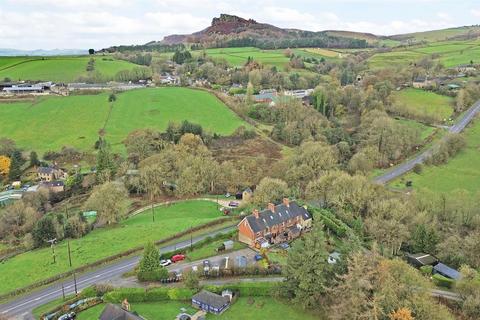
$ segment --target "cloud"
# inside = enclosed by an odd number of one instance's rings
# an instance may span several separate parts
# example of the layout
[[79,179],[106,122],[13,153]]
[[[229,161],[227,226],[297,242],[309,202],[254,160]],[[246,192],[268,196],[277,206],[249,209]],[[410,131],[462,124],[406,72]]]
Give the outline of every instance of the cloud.
[[472,15],[476,17],[480,17],[480,9],[472,9],[471,12]]

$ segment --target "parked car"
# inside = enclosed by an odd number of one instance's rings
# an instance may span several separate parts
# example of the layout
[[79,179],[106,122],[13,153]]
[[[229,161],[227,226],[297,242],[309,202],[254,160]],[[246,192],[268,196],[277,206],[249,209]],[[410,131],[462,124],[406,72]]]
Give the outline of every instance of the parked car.
[[286,250],[290,248],[289,244],[287,243],[282,243],[278,246],[281,246],[279,247]]
[[231,197],[231,194],[227,192],[225,195],[226,199],[227,198]]
[[254,257],[255,262],[256,261],[259,261],[263,259],[262,255],[258,254],[257,253]]
[[204,272],[207,273],[210,271],[210,261],[208,260],[204,260],[203,263]]
[[228,205],[231,207],[234,207],[235,208],[239,206],[239,202],[235,201],[230,201]]
[[198,267],[195,265],[196,266],[192,266],[192,270],[193,272],[197,272],[198,271]]
[[161,260],[160,261],[160,265],[164,267],[168,266],[173,263],[172,262],[170,259],[163,259]]
[[71,313],[65,314],[63,315],[58,318],[58,320],[74,320],[76,318],[76,314],[73,312],[69,312]]
[[183,261],[186,257],[186,256],[182,254],[179,254],[175,255],[171,257],[171,261],[174,263],[181,261]]

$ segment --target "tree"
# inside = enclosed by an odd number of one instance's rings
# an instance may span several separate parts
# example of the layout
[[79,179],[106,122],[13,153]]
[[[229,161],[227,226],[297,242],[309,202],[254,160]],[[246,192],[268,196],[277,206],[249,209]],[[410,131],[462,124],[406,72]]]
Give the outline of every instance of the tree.
[[183,274],[183,278],[185,286],[190,289],[198,290],[199,288],[199,278],[197,273],[192,270],[189,270]]
[[40,161],[39,161],[37,153],[34,151],[33,150],[30,154],[30,167],[35,167],[40,165]]
[[12,140],[7,138],[0,138],[0,155],[11,157],[11,156],[15,150],[17,150],[16,144],[15,141]]
[[411,313],[411,311],[407,308],[401,308],[389,314],[389,319],[392,320],[414,320],[414,318]]
[[105,181],[109,180],[114,176],[116,168],[114,161],[113,156],[111,152],[110,147],[106,140],[101,137],[99,139],[99,146],[97,156],[97,164],[96,168],[97,172],[97,178],[100,178]]
[[439,240],[439,238],[434,229],[425,225],[426,224],[421,224],[416,227],[414,233],[413,231],[411,242],[412,240],[412,247],[414,251],[418,253],[422,252],[429,253],[434,253],[437,244]]
[[9,157],[5,156],[1,155],[3,156],[0,156],[0,176],[8,176],[9,174],[11,163],[11,161]]
[[325,287],[330,277],[334,277],[332,272],[329,276],[329,266],[327,262],[328,252],[326,248],[326,242],[321,224],[315,223],[314,227],[308,234],[294,242],[293,247],[289,250],[287,264],[283,271],[285,279],[282,285],[282,294],[296,304],[300,304],[305,309],[309,309],[318,306],[325,294]]
[[163,193],[163,184],[166,180],[166,176],[161,166],[153,164],[148,166],[140,168],[140,179],[144,190],[146,190],[149,196],[151,204],[152,220],[155,221],[154,208],[154,204],[155,198]]
[[90,55],[91,55],[95,54],[95,50],[94,49],[90,49],[88,50],[89,54]]
[[123,184],[116,182],[108,182],[95,187],[92,193],[84,205],[85,209],[97,211],[97,223],[101,225],[106,224],[108,225],[119,222],[127,213],[127,204],[128,194]]
[[460,270],[462,277],[456,282],[456,288],[458,292],[462,297],[461,308],[464,315],[470,319],[480,319],[480,273],[474,269],[465,265],[460,268]]
[[163,279],[168,277],[168,270],[160,265],[160,257],[158,249],[155,246],[153,242],[149,242],[145,244],[143,256],[139,264],[139,268],[137,276],[140,281],[151,281]]
[[22,173],[22,166],[25,162],[20,151],[16,150],[15,150],[12,155],[11,160],[9,174],[9,179],[11,180],[15,180],[19,179]]
[[255,191],[254,198],[254,203],[260,206],[264,206],[268,203],[273,202],[273,203],[281,201],[284,197],[288,196],[289,192],[287,183],[282,180],[266,177],[261,180]]
[[32,232],[32,235],[35,247],[40,247],[48,245],[47,240],[51,240],[57,238],[57,234],[53,218],[50,215],[46,215],[37,222]]

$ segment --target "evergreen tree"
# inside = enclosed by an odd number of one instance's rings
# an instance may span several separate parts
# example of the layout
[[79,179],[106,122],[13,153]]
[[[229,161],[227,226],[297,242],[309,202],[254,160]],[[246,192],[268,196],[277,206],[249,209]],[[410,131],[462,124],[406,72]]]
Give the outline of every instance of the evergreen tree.
[[47,240],[55,239],[57,235],[54,222],[51,216],[47,215],[37,221],[32,232],[32,235],[35,247],[41,247],[47,245]]
[[112,177],[115,173],[115,165],[112,153],[111,152],[110,147],[106,140],[102,138],[99,138],[99,147],[97,157],[97,177],[106,177],[108,181],[108,179]]
[[325,293],[325,287],[329,278],[330,268],[327,262],[328,253],[326,249],[326,241],[321,225],[316,224],[310,233],[306,234],[304,238],[296,241],[289,252],[287,264],[284,270],[284,275],[286,279],[282,286],[282,294],[293,302],[299,304],[304,308],[312,308],[318,305]]
[[155,246],[153,242],[149,242],[145,244],[143,255],[139,265],[139,272],[150,272],[159,270],[161,268],[160,261],[160,257],[158,249]]
[[420,252],[433,253],[437,244],[439,240],[437,235],[435,231],[431,228],[426,227],[424,224],[419,224],[416,228],[412,236],[412,240],[413,250],[416,252]]
[[11,160],[9,174],[9,179],[11,180],[15,180],[19,179],[22,173],[22,169],[21,168],[25,161],[22,156],[20,151],[16,150],[15,150],[12,155]]
[[30,167],[35,167],[40,165],[40,161],[39,161],[37,153],[34,151],[33,150],[30,154]]

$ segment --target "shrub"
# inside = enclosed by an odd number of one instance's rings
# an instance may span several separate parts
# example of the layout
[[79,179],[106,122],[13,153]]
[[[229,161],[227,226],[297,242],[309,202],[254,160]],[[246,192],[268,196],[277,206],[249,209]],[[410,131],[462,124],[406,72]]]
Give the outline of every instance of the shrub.
[[414,167],[413,168],[413,172],[417,174],[421,174],[423,170],[423,165],[419,163],[417,165],[416,163]]
[[271,296],[273,291],[274,291],[278,284],[274,282],[260,282],[256,283],[247,283],[231,284],[220,286],[207,286],[203,287],[207,290],[220,294],[222,291],[227,289],[232,291],[237,292],[241,295],[254,297],[255,296]]
[[451,288],[453,285],[455,281],[449,278],[443,276],[439,274],[434,274],[432,277],[434,283],[438,286],[447,288]]
[[420,267],[420,271],[425,275],[427,276],[431,276],[433,271],[433,267],[431,265],[428,265]]
[[152,271],[139,271],[137,275],[138,280],[143,282],[148,281],[157,281],[168,278],[169,274],[167,269],[165,268],[160,268],[160,269]]
[[170,300],[189,300],[195,292],[194,290],[182,288],[170,288],[163,287],[159,288],[148,289],[138,288],[123,288],[112,291],[108,293],[104,296],[104,302],[119,303],[124,300],[122,299],[126,299],[130,302],[154,302]]

